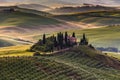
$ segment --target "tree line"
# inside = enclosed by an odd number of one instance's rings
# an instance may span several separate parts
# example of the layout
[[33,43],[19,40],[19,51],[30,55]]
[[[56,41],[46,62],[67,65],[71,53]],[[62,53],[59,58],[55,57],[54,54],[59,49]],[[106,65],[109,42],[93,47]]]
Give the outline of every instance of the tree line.
[[46,34],[43,34],[43,35],[42,39],[41,39],[30,48],[30,51],[34,51],[37,52],[35,51],[39,52],[37,51],[46,52],[50,52],[59,51],[59,50],[68,48],[79,45],[88,45],[88,41],[85,34],[83,34],[82,39],[81,37],[80,42],[77,42],[77,40],[75,32],[72,33],[72,35],[69,35],[68,32],[62,33],[63,32],[59,32],[58,34],[57,32],[57,36],[53,36],[55,35],[48,37],[46,37]]

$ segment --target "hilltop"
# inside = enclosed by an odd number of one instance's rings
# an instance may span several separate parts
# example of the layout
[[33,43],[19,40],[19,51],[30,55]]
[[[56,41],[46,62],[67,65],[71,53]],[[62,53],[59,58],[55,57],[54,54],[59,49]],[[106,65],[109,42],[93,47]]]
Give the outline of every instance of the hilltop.
[[[83,33],[87,33],[86,34],[90,43],[94,45],[96,47],[101,47],[105,48],[110,47],[118,48],[120,51],[120,45],[117,43],[120,43],[120,37],[119,39],[120,33],[119,34],[120,28],[120,26],[118,25],[119,26],[112,25],[114,26],[108,26],[99,28],[91,29],[81,29],[83,30],[79,29],[69,30],[66,31],[70,34],[72,34],[74,31],[76,34],[76,36],[78,40],[76,41],[79,41],[82,36]],[[34,38],[33,39],[37,40],[43,37],[41,36],[43,35],[38,35],[34,36],[30,36]],[[51,34],[47,34],[47,36],[53,36]],[[66,30],[62,31],[64,33]],[[55,36],[57,33],[54,33]],[[115,35],[117,36],[114,36]]]

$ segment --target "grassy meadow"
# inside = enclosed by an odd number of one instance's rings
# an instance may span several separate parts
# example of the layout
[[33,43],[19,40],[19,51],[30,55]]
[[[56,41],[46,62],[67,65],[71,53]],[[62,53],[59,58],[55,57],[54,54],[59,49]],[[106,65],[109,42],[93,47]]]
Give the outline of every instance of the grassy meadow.
[[34,54],[31,52],[27,51],[30,47],[32,45],[23,45],[21,46],[16,46],[8,47],[0,48],[0,57],[7,57],[7,56],[12,57],[15,56],[13,57],[22,56],[32,56]]
[[0,19],[0,26],[12,26],[25,27],[36,26],[43,25],[47,25],[54,24],[52,25],[59,23],[60,23],[60,22],[54,19],[49,18],[44,16],[41,16],[36,14],[24,12],[18,11],[10,13],[3,13],[5,12],[0,13],[1,18]]
[[120,26],[109,26],[107,27],[100,28],[94,29],[90,29],[80,30],[76,30],[70,31],[70,33],[75,32],[76,32],[77,37],[80,38],[82,35],[82,33],[86,33],[87,36],[89,41],[91,42],[89,43],[96,45],[96,46],[107,47],[116,47],[120,49],[120,45],[117,43],[120,43],[120,36],[119,38],[120,34]]

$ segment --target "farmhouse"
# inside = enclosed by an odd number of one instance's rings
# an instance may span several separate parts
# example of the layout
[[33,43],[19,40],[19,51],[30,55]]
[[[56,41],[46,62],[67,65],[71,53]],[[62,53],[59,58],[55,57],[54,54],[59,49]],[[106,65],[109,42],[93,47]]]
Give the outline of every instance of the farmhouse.
[[76,43],[77,42],[77,38],[76,37],[68,36],[67,39],[70,40],[71,43]]

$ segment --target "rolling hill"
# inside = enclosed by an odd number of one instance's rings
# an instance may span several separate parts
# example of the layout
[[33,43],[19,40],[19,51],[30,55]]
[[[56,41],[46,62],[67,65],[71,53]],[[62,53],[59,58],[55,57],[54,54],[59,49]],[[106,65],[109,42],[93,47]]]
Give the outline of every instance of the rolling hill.
[[72,22],[76,24],[82,24],[83,22],[83,25],[88,24],[88,28],[89,26],[90,25],[97,26],[112,25],[116,25],[120,23],[120,10],[115,10],[111,11],[95,11],[94,13],[94,11],[82,13],[76,13],[72,14],[60,15],[55,16],[56,18],[61,19],[63,20]]
[[[81,46],[73,48],[72,48],[68,51],[61,52],[51,55],[43,55],[35,57],[31,57],[33,53],[26,51],[26,49],[29,49],[29,44],[27,47],[27,45],[25,46],[20,46],[4,48],[0,49],[0,57],[1,55],[0,62],[0,72],[3,74],[0,74],[0,79],[30,79],[39,80],[37,79],[46,80],[52,80],[56,79],[61,80],[73,80],[71,79],[78,80],[118,80],[120,79],[120,71],[114,68],[120,68],[117,66],[120,62],[118,62],[118,59],[113,58],[103,54],[98,51],[92,49],[86,46]],[[16,57],[12,57],[12,56],[16,56]],[[17,57],[18,55],[20,57]],[[8,56],[10,57],[7,57]],[[101,59],[102,58],[104,59]],[[113,66],[114,64],[114,67]]]
[[0,47],[3,47],[12,46],[14,45],[10,42],[2,39],[0,39]]
[[69,7],[62,7],[49,10],[48,12],[55,14],[59,14],[57,15],[62,14],[67,14],[80,13],[94,11],[103,11],[116,10],[116,8],[108,7],[98,5],[94,5],[90,4],[92,5],[87,5],[74,7],[70,6],[71,7],[67,6]]
[[[47,16],[50,16],[51,14],[45,12],[33,10],[30,9],[20,8],[16,6],[12,6],[8,7],[4,6],[6,7],[0,7],[0,32],[1,36],[10,37],[16,42],[16,38],[24,40],[32,41],[31,40],[24,38],[27,36],[36,35],[46,32],[46,33],[50,33],[56,31],[67,29],[71,29],[75,28],[75,27],[65,23],[57,20],[53,18]],[[2,10],[6,9],[9,9],[12,8],[16,11],[12,12],[5,12]],[[15,43],[10,43],[13,44]]]
[[[120,14],[119,14],[120,11],[97,11],[97,12],[75,13],[75,14],[70,14],[70,15],[58,15],[56,16],[45,12],[37,11],[36,10],[26,9],[25,8],[19,8],[19,7],[14,6],[9,8],[15,8],[16,11],[11,13],[4,13],[4,12],[1,12],[0,15],[2,17],[0,18],[0,33],[2,37],[5,37],[5,38],[1,38],[1,39],[6,41],[6,40],[10,42],[10,44],[16,45],[17,44],[24,44],[25,41],[25,45],[27,40],[27,44],[29,43],[28,41],[30,41],[33,42],[39,39],[41,36],[44,33],[48,34],[49,35],[50,33],[58,32],[58,31],[65,31],[66,30],[74,30],[74,32],[77,32],[78,35],[78,39],[80,37],[79,35],[82,35],[83,33],[86,33],[90,37],[90,42],[96,46],[98,47],[103,47],[104,46],[105,47],[111,46],[111,47],[116,47],[120,49],[119,45],[118,44],[120,39],[117,36],[116,37],[114,36],[112,37],[112,40],[110,36],[111,36],[111,32],[112,34],[115,34],[119,36],[119,31],[117,31],[117,30],[119,30],[119,27],[101,28],[101,29],[83,30],[81,31],[81,29],[88,29],[88,28],[93,28],[95,26],[95,27],[110,25],[110,26],[116,26],[116,25],[119,25],[119,22],[120,22]],[[1,7],[1,9],[8,8],[8,7]],[[104,38],[101,38],[101,36],[103,36],[103,33],[105,34],[104,36]],[[103,33],[100,35],[101,31],[103,31]],[[6,38],[6,36],[11,38]],[[12,41],[9,41],[10,39],[12,39]],[[105,30],[108,30],[104,33]],[[96,32],[97,30],[99,33]],[[109,42],[109,43],[106,43],[106,42]],[[115,32],[116,30],[117,32]],[[79,34],[78,32],[80,32]],[[94,36],[93,34],[95,34]]]
[[19,6],[17,7],[23,8],[32,9],[40,11],[45,11],[51,9],[50,7],[38,4],[21,4],[16,6]]
[[1,19],[0,17],[0,32],[5,34],[6,35],[10,35],[9,33],[7,34],[7,32],[10,32],[12,36],[15,33],[17,33],[17,35],[25,35],[23,36],[30,34],[42,33],[47,32],[47,33],[55,31],[57,31],[65,29],[72,29],[76,27],[72,25],[70,25],[68,24],[55,19],[51,17],[48,17],[52,15],[50,14],[45,12],[33,10],[30,9],[20,8],[16,6],[12,6],[10,7],[0,7],[0,9],[7,9],[11,8],[15,9],[15,12],[8,13],[6,12],[1,12],[0,15]]

